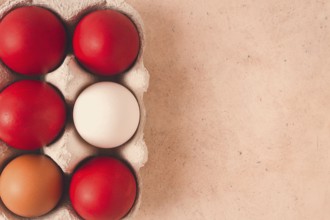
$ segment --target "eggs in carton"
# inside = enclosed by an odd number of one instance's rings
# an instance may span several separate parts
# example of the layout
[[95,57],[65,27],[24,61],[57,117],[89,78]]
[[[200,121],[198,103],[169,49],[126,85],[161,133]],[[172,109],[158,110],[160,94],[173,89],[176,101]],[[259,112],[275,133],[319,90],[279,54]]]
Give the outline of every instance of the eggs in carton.
[[[85,15],[97,10],[106,9],[112,9],[120,12],[128,16],[134,23],[138,31],[140,39],[139,53],[132,67],[125,72],[112,77],[105,77],[94,74],[78,62],[76,57],[70,49],[61,65],[51,72],[42,76],[39,80],[43,80],[57,88],[63,96],[68,107],[68,115],[64,129],[55,141],[48,145],[41,148],[40,153],[48,156],[53,159],[65,174],[66,185],[69,184],[70,178],[78,165],[87,158],[94,156],[98,156],[105,155],[114,156],[128,163],[133,170],[137,180],[137,194],[135,202],[132,208],[125,219],[131,218],[139,207],[141,195],[141,179],[139,175],[139,170],[147,161],[148,153],[146,145],[143,138],[143,131],[146,117],[146,113],[143,101],[143,95],[147,91],[149,80],[149,75],[143,63],[144,41],[143,23],[137,12],[130,6],[122,0],[88,0],[84,1],[76,0],[56,0],[52,1],[44,0],[15,0],[11,1],[4,1],[0,8],[0,17],[2,18],[9,12],[16,8],[24,6],[37,6],[46,8],[55,13],[64,23],[68,32],[69,40],[78,23]],[[87,88],[99,82],[114,82],[123,86],[133,93],[137,101],[140,114],[137,128],[132,137],[126,142],[118,147],[104,149],[93,146],[82,138],[78,132],[72,118],[73,108],[79,95]],[[67,189],[65,189],[63,197],[55,209],[44,215],[35,219],[53,219],[55,220],[80,219],[79,215],[74,211],[70,202]],[[5,64],[1,63],[0,70],[0,89],[2,90],[17,80],[26,79],[26,77],[20,75],[12,72]],[[6,163],[17,156],[28,152],[18,150],[8,146],[4,142],[0,142],[0,165],[3,170]],[[0,206],[0,219],[24,219],[9,211],[2,203]]]

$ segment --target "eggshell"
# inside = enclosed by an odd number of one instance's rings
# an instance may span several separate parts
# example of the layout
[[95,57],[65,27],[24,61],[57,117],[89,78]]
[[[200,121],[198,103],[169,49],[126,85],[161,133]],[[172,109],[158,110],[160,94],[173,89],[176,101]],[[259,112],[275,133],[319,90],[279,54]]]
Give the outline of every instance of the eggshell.
[[51,159],[44,155],[38,155],[29,154],[16,157],[6,166],[1,174],[0,185],[0,189],[1,199],[8,209],[9,209],[16,214],[25,217],[37,217],[45,214],[52,210],[57,204],[62,196],[63,188],[63,177],[60,168]]
[[134,62],[138,54],[140,47],[140,41],[138,32],[133,22],[124,14],[115,10],[108,9],[106,10],[97,10],[88,14],[79,21],[73,35],[73,47],[74,53],[80,63],[90,71],[96,74],[108,76],[121,73],[128,69]]
[[66,118],[66,106],[62,97],[52,86],[45,82],[34,80],[22,80],[14,83],[5,88],[0,94],[0,138],[12,147],[24,150],[36,150],[53,141],[57,137],[64,126]]
[[82,138],[92,145],[101,148],[112,148],[123,144],[131,138],[137,129],[140,117],[139,106],[133,94],[123,86],[119,84],[111,82],[100,82],[92,85],[85,89],[78,97],[74,105],[73,116],[75,127]]
[[73,174],[70,186],[70,199],[74,208],[84,219],[93,220],[118,220],[125,216],[131,208],[134,203],[137,191],[135,178],[131,170],[121,161],[112,157],[106,157],[95,157],[83,163]]
[[10,68],[18,73],[26,75],[38,75],[47,73],[56,68],[61,62],[65,55],[67,38],[65,27],[55,14],[41,7],[29,6],[27,7],[20,7],[7,14],[2,20],[0,27],[0,56],[3,62]]

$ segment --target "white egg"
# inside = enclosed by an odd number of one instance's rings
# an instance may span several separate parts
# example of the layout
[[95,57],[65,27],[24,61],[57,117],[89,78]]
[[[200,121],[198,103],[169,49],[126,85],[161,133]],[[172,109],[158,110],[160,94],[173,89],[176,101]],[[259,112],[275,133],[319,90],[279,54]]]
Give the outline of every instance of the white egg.
[[128,141],[134,134],[138,126],[140,117],[139,105],[134,95],[125,87],[119,84],[111,82],[101,82],[92,85],[85,89],[78,97],[74,105],[73,114],[73,118],[76,129],[83,139],[92,145],[102,148],[111,148],[119,146]]

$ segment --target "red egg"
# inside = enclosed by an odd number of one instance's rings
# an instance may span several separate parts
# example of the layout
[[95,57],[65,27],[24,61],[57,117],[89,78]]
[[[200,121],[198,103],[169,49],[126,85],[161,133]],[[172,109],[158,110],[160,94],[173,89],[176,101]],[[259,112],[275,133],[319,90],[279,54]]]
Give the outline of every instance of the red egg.
[[127,214],[133,205],[136,197],[136,188],[137,186],[135,178],[131,170],[122,162],[117,159],[110,157],[97,157],[88,161],[76,170],[72,177],[69,190],[70,198],[73,207],[82,218],[90,220],[119,220]]
[[64,126],[66,118],[66,108],[65,103],[61,96],[53,87],[46,83],[32,80],[23,80],[11,84],[0,93],[0,138],[10,146],[18,149],[27,150],[35,150],[49,143],[54,140]]
[[47,73],[58,67],[65,56],[67,36],[65,28],[60,19],[48,10],[40,7],[32,6],[28,6],[15,9],[8,13],[2,20],[0,24],[0,57],[2,60],[9,68],[18,73],[26,75],[38,75]]
[[107,76],[121,73],[130,68],[136,59],[140,48],[140,43],[139,34],[135,25],[126,15],[114,10],[100,10],[91,13],[84,17],[78,24],[74,32],[73,39],[73,47],[74,53],[78,61],[88,70],[96,74]]

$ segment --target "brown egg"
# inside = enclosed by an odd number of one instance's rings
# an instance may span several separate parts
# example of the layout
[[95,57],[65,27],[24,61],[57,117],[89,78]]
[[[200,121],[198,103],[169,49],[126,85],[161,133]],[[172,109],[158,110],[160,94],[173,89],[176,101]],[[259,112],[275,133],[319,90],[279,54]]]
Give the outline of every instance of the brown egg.
[[0,195],[3,202],[7,208],[17,215],[30,218],[40,216],[45,214],[52,210],[58,203],[61,197],[63,189],[63,177],[60,168],[49,157],[42,155],[35,155],[29,154],[20,156],[11,161],[4,169],[1,175],[0,182]]

